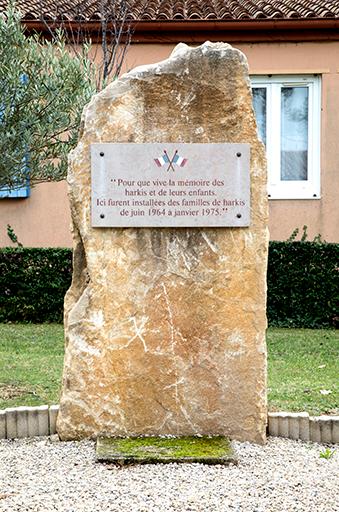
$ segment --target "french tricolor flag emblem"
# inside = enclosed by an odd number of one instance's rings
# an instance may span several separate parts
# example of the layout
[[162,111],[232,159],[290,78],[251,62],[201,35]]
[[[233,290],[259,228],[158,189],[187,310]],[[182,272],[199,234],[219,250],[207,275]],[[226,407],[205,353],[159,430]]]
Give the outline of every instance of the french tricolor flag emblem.
[[169,157],[168,156],[166,152],[164,152],[164,154],[158,158],[154,159],[154,160],[158,167],[162,167],[168,163],[170,163]]
[[182,157],[179,155],[177,149],[175,152],[172,158],[170,159],[166,150],[165,149],[163,155],[155,159],[154,160],[154,161],[158,167],[162,167],[168,164],[167,172],[171,169],[174,173],[174,170],[175,172],[174,165],[176,165],[179,167],[184,167],[187,162],[187,159]]
[[187,159],[182,157],[177,153],[176,153],[173,158],[172,162],[178,166],[180,167],[184,167],[187,162]]

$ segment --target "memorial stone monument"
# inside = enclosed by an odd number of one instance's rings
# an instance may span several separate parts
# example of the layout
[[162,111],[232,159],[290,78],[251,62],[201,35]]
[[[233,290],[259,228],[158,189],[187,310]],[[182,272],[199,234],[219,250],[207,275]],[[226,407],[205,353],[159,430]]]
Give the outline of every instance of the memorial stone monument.
[[265,342],[266,272],[268,241],[267,220],[266,167],[263,145],[258,140],[252,102],[246,57],[241,52],[224,43],[206,43],[195,49],[179,43],[168,60],[134,69],[96,95],[84,110],[80,140],[70,157],[68,180],[74,239],[74,269],[72,285],[65,298],[65,326],[66,346],[62,392],[57,427],[61,439],[68,440],[105,434],[113,436],[174,435],[220,435],[261,443],[265,441],[266,417],[266,353]]

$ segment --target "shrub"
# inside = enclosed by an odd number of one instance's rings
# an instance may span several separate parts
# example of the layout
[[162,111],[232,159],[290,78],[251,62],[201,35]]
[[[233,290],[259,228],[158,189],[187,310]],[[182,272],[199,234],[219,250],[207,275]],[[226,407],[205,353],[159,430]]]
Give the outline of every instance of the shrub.
[[64,296],[71,282],[72,265],[71,260],[71,249],[9,248],[0,249],[0,322],[34,322],[38,323],[47,322],[62,322]]
[[[333,327],[338,320],[339,302],[339,244],[304,242],[270,242],[268,272],[268,301],[267,308],[269,325],[284,327],[302,327],[306,328]],[[23,248],[0,248],[0,322],[58,322],[62,320],[64,295],[71,283],[72,262],[70,249],[55,249]]]
[[268,268],[268,288],[267,311],[269,325],[284,327],[305,327],[310,328],[331,327],[335,325],[339,309],[339,244],[304,242],[271,242],[269,251]]

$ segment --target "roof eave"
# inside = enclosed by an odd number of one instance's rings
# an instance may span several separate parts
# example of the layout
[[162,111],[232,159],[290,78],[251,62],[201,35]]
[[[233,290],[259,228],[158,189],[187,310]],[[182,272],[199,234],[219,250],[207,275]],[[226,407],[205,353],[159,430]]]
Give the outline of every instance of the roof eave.
[[[302,19],[294,18],[292,19],[229,20],[169,20],[131,21],[134,31],[133,41],[139,43],[157,43],[185,41],[190,42],[201,42],[207,39],[212,41],[225,40],[230,42],[241,41],[252,42],[275,41],[303,41],[326,40],[339,40],[339,18],[312,18]],[[43,33],[48,32],[45,23],[39,20],[22,19],[28,31],[35,30]],[[101,25],[99,20],[81,22],[82,28],[95,36],[100,32]],[[79,27],[76,21],[63,21],[62,26],[74,31]],[[56,21],[55,26],[59,26]]]

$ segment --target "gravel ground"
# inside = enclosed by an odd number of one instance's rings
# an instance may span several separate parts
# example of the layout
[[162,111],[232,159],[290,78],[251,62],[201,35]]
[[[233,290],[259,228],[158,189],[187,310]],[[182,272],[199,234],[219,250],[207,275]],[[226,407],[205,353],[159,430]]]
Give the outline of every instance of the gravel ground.
[[64,443],[53,442],[48,438],[37,438],[28,440],[0,441],[0,511],[13,512],[35,511],[40,512],[58,511],[63,512],[107,512],[112,511],[135,512],[207,511],[276,512],[304,511],[328,512],[339,511],[339,447],[330,459],[320,458],[320,452],[326,449],[324,445],[310,444],[271,437],[265,447],[236,442],[234,446],[239,458],[239,466],[210,466],[198,464],[179,464],[132,466],[121,468],[95,462],[94,443],[89,441]]

